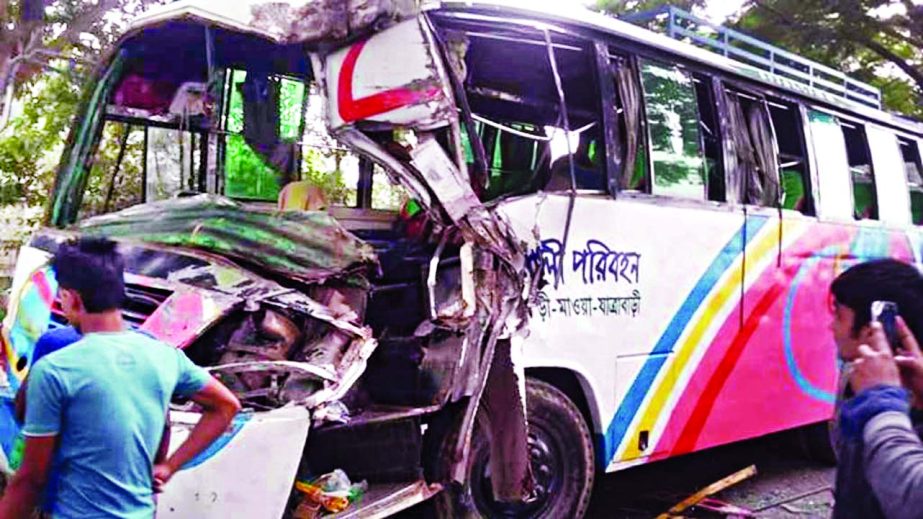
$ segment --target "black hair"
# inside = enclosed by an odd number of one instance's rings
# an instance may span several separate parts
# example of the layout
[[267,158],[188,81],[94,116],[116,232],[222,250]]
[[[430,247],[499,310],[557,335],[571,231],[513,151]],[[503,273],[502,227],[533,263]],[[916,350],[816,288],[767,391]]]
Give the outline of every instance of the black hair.
[[124,280],[124,261],[121,255],[116,249],[116,243],[105,238],[82,238],[60,244],[51,264],[61,288],[74,290],[80,295],[87,313],[100,313],[120,308],[125,295]]
[[838,276],[831,285],[831,292],[838,303],[850,308],[854,312],[853,335],[858,334],[862,327],[871,321],[870,303],[877,300],[897,302],[899,313],[919,343],[923,337],[923,276],[917,268],[909,264],[893,259],[878,259],[855,265]]

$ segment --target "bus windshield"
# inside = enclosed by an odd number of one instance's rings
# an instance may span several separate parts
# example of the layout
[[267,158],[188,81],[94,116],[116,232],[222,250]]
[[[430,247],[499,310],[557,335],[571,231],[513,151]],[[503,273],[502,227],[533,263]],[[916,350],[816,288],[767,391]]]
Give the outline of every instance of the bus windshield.
[[300,45],[280,45],[257,36],[187,21],[172,21],[125,37],[89,91],[81,115],[63,157],[55,189],[52,224],[64,226],[79,219],[123,209],[137,204],[203,193],[219,194],[251,202],[275,202],[285,184],[302,179],[306,164],[318,169],[317,160],[331,159],[330,175],[336,175],[346,153],[327,138],[320,117],[314,117],[313,128],[306,129],[306,116],[312,95],[312,76],[307,51]]

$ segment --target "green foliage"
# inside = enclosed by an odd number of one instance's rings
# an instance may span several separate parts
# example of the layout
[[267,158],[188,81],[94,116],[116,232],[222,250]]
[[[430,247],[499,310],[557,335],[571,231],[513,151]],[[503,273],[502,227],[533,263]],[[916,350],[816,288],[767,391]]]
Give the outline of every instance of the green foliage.
[[59,74],[50,74],[35,79],[23,87],[19,101],[22,106],[22,112],[10,122],[10,126],[0,136],[0,205],[16,203],[43,204],[51,190],[59,153],[79,100],[79,83],[73,78]]
[[743,31],[844,72],[853,77],[871,83],[882,90],[884,107],[911,116],[923,117],[923,6],[898,0],[848,0],[837,2],[822,0],[750,0],[736,26]]
[[[355,186],[346,186],[341,165],[346,152],[335,150],[329,155],[316,148],[309,148],[304,155],[302,170],[302,178],[321,188],[327,200],[330,205],[355,206],[357,196]],[[334,161],[335,165],[332,172],[326,164],[331,157]]]
[[697,7],[704,7],[706,0],[675,0],[671,1],[655,0],[597,0],[594,6],[596,10],[617,16],[627,14],[644,12],[653,10],[663,6],[670,5],[690,11]]

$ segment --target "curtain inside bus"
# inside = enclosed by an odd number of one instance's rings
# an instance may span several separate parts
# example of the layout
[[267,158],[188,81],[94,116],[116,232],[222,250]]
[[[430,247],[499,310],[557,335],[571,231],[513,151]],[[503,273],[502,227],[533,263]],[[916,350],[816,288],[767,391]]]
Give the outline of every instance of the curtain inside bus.
[[640,190],[644,188],[645,169],[644,162],[638,161],[639,153],[639,137],[641,133],[641,94],[637,81],[637,75],[636,71],[629,61],[625,60],[619,63],[616,74],[616,79],[618,94],[625,126],[625,145],[623,153],[623,167],[619,181],[619,189]]
[[733,192],[738,193],[740,202],[770,207],[775,207],[779,204],[780,184],[777,147],[773,136],[769,113],[762,100],[745,98],[733,91],[723,91],[729,111],[729,130],[734,143],[734,158],[737,163],[737,175],[733,175],[731,180]]

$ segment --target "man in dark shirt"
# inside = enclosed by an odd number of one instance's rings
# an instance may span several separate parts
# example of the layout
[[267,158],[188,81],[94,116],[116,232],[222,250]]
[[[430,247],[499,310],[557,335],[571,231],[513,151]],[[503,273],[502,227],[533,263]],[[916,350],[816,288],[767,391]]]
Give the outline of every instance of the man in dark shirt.
[[[843,377],[848,386],[841,393],[838,407],[835,439],[838,461],[833,518],[837,519],[854,518],[919,517],[920,508],[894,499],[894,492],[902,492],[908,482],[895,479],[896,471],[881,469],[885,460],[901,453],[900,449],[888,452],[881,447],[893,444],[893,430],[896,422],[905,438],[909,435],[919,445],[918,433],[923,427],[918,414],[911,414],[910,395],[906,388],[916,388],[916,369],[905,369],[901,375],[889,349],[893,347],[900,356],[921,357],[915,344],[923,337],[923,277],[915,267],[892,259],[884,259],[859,264],[842,273],[831,285],[833,319],[830,326],[840,358],[844,362]],[[871,305],[873,301],[891,301],[897,303],[900,315],[899,324],[903,344],[889,345],[879,324],[871,322]],[[892,378],[881,378],[882,369],[874,370],[877,375],[869,374],[870,368],[878,368],[890,361]],[[914,395],[916,405],[923,403],[923,390]],[[909,515],[896,512],[899,508],[909,511]],[[909,497],[923,494],[911,491]]]

